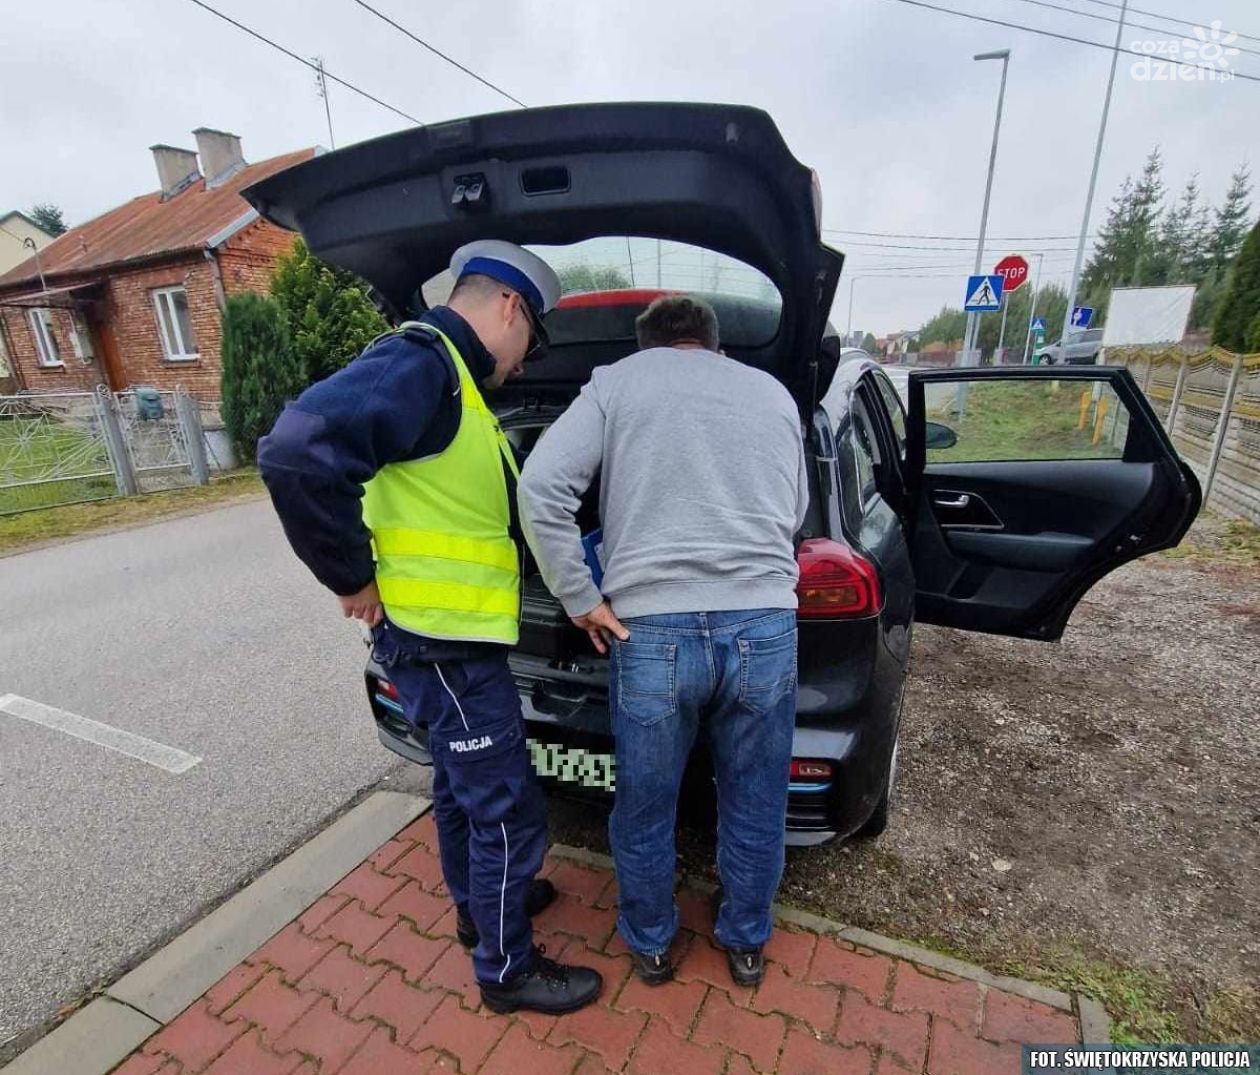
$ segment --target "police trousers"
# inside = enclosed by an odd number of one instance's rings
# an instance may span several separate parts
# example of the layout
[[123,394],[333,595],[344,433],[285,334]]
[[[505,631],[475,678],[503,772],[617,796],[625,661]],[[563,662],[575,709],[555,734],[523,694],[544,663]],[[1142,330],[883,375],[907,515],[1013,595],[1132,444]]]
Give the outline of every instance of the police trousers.
[[506,651],[472,659],[435,661],[411,660],[406,653],[388,652],[398,629],[389,624],[377,633],[376,651],[396,689],[410,723],[427,729],[434,766],[434,808],[445,884],[458,908],[472,918],[481,939],[472,956],[477,981],[489,984],[504,983],[528,968],[533,957],[532,926],[525,910],[526,888],[542,865],[547,843],[545,801],[530,763],[519,696],[507,663]]

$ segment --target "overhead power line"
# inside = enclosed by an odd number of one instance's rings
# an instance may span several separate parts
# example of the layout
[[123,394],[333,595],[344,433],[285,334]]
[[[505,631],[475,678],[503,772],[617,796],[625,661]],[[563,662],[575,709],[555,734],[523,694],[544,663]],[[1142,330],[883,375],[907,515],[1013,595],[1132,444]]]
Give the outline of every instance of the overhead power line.
[[[1120,20],[1112,16],[1097,14],[1050,2],[1050,0],[1017,0],[1019,2],[1057,11],[1114,25],[1118,24]],[[1182,38],[1187,36],[1185,31],[1169,25],[1159,26],[1134,21],[1126,18],[1124,25],[1129,28],[1146,30],[1156,33],[1172,35]],[[1260,50],[1249,48],[1239,45],[1230,45],[1243,53],[1260,56]]]
[[[827,233],[864,236],[869,237],[915,239],[970,242],[974,243],[978,237],[974,235],[938,235],[907,233],[895,233],[864,231],[823,227],[822,232]],[[1079,235],[1063,235],[1002,237],[998,236],[986,237],[986,242],[1032,242],[1077,240]]]
[[[1128,11],[1137,14],[1181,23],[1194,27],[1204,27],[1208,24],[1195,20],[1191,20],[1168,14],[1153,12],[1129,6]],[[1111,0],[1087,0],[1085,1],[1116,10],[1121,10],[1121,5]],[[1238,37],[1260,42],[1260,36],[1238,32]]]
[[[1146,54],[1125,48],[1117,48],[1112,45],[1071,35],[1034,27],[1023,24],[976,14],[925,2],[925,0],[890,0],[917,8],[929,10],[984,23],[1022,31],[1063,41],[1085,45],[1111,52],[1117,52],[1150,59]],[[1241,72],[1230,72],[1230,77],[1253,82],[1260,82],[1260,76],[1245,74]],[[1205,70],[1217,70],[1205,65],[1188,64],[1185,66],[1204,66]]]
[[527,107],[524,102],[438,49],[371,5],[362,0],[354,0],[358,5],[406,36],[414,42],[471,77],[488,88],[522,108]]
[[[878,243],[856,240],[845,240],[843,245],[860,248],[913,250],[923,252],[974,252],[975,246],[924,246],[916,244]],[[1072,247],[1043,247],[1033,252],[1046,253],[1074,252],[1076,247]],[[1001,240],[990,240],[986,238],[986,247],[1001,242]]]
[[322,72],[322,76],[383,107],[414,124],[422,125],[422,121],[378,98],[357,86],[341,78],[311,61],[205,3],[204,0],[191,0],[192,3],[258,40],[263,42],[313,71],[318,75]]

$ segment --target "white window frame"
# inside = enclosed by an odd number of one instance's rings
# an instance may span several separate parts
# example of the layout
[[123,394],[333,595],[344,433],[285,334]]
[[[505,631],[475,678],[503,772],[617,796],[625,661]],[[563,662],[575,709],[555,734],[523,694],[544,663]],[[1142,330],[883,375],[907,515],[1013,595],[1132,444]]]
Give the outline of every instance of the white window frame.
[[70,312],[71,325],[70,336],[73,349],[76,357],[85,364],[91,362],[95,356],[90,333],[85,316],[80,310],[76,309]]
[[65,366],[54,331],[54,321],[52,309],[46,308],[33,308],[28,310],[28,325],[36,348],[38,365],[43,368],[56,368]]
[[[187,303],[187,289],[181,285],[156,289],[152,292],[156,319],[165,359],[172,362],[190,362],[199,359],[199,350],[185,350],[189,342],[183,339],[173,340],[168,332],[168,326],[178,336],[182,336],[172,296],[177,293],[183,293]],[[191,306],[189,305],[190,319],[191,323]],[[166,315],[164,319],[164,306]]]

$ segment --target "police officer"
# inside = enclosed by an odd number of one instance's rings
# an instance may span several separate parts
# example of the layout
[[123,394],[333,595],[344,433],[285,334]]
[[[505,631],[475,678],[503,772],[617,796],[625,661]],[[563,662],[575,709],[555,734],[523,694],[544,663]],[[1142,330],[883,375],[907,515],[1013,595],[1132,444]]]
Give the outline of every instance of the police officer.
[[320,582],[337,594],[345,616],[358,618],[373,628],[374,656],[387,668],[410,722],[427,725],[433,759],[435,812],[445,882],[456,904],[458,938],[470,948],[483,1002],[497,1013],[526,1009],[554,1013],[576,1010],[598,998],[603,980],[593,969],[559,965],[533,945],[530,918],[555,898],[551,882],[535,880],[546,846],[544,803],[530,765],[519,698],[507,662],[508,648],[518,640],[520,563],[512,513],[517,469],[512,450],[480,393],[522,372],[523,362],[546,342],[540,317],[559,299],[559,281],[547,263],[512,243],[485,239],[457,249],[449,266],[456,282],[448,303],[378,339],[344,369],[309,388],[285,410],[259,446],[258,462],[289,542]]

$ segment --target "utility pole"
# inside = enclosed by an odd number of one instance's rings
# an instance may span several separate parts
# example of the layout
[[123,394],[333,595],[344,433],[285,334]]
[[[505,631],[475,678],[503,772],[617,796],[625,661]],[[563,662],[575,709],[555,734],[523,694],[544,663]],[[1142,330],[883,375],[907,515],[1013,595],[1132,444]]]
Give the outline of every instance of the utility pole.
[[317,70],[316,81],[317,94],[324,100],[330,145],[330,149],[336,148],[331,117],[328,90],[322,57],[317,56],[312,58]]
[[1022,364],[1027,365],[1029,357],[1032,335],[1032,324],[1036,317],[1036,311],[1039,294],[1039,285],[1044,257],[1044,253],[1037,253],[1038,263],[1037,273],[1035,278],[1032,299],[1026,332],[1026,336],[1023,354]]
[[[980,226],[974,269],[974,275],[981,275],[985,241],[1000,130],[1010,54],[1009,48],[975,55],[974,61],[998,59],[1002,61],[1002,73]],[[972,354],[978,334],[978,316],[973,313],[967,316],[963,364],[972,365]]]
[[1128,0],[1122,0],[1105,99],[1097,140],[1095,152],[1069,293],[1060,340],[1061,347],[1066,348],[1069,333],[1072,327],[1072,315],[1077,303],[1080,275],[1084,258],[1086,242],[1103,147],[1105,139],[1114,84],[1127,10]]

